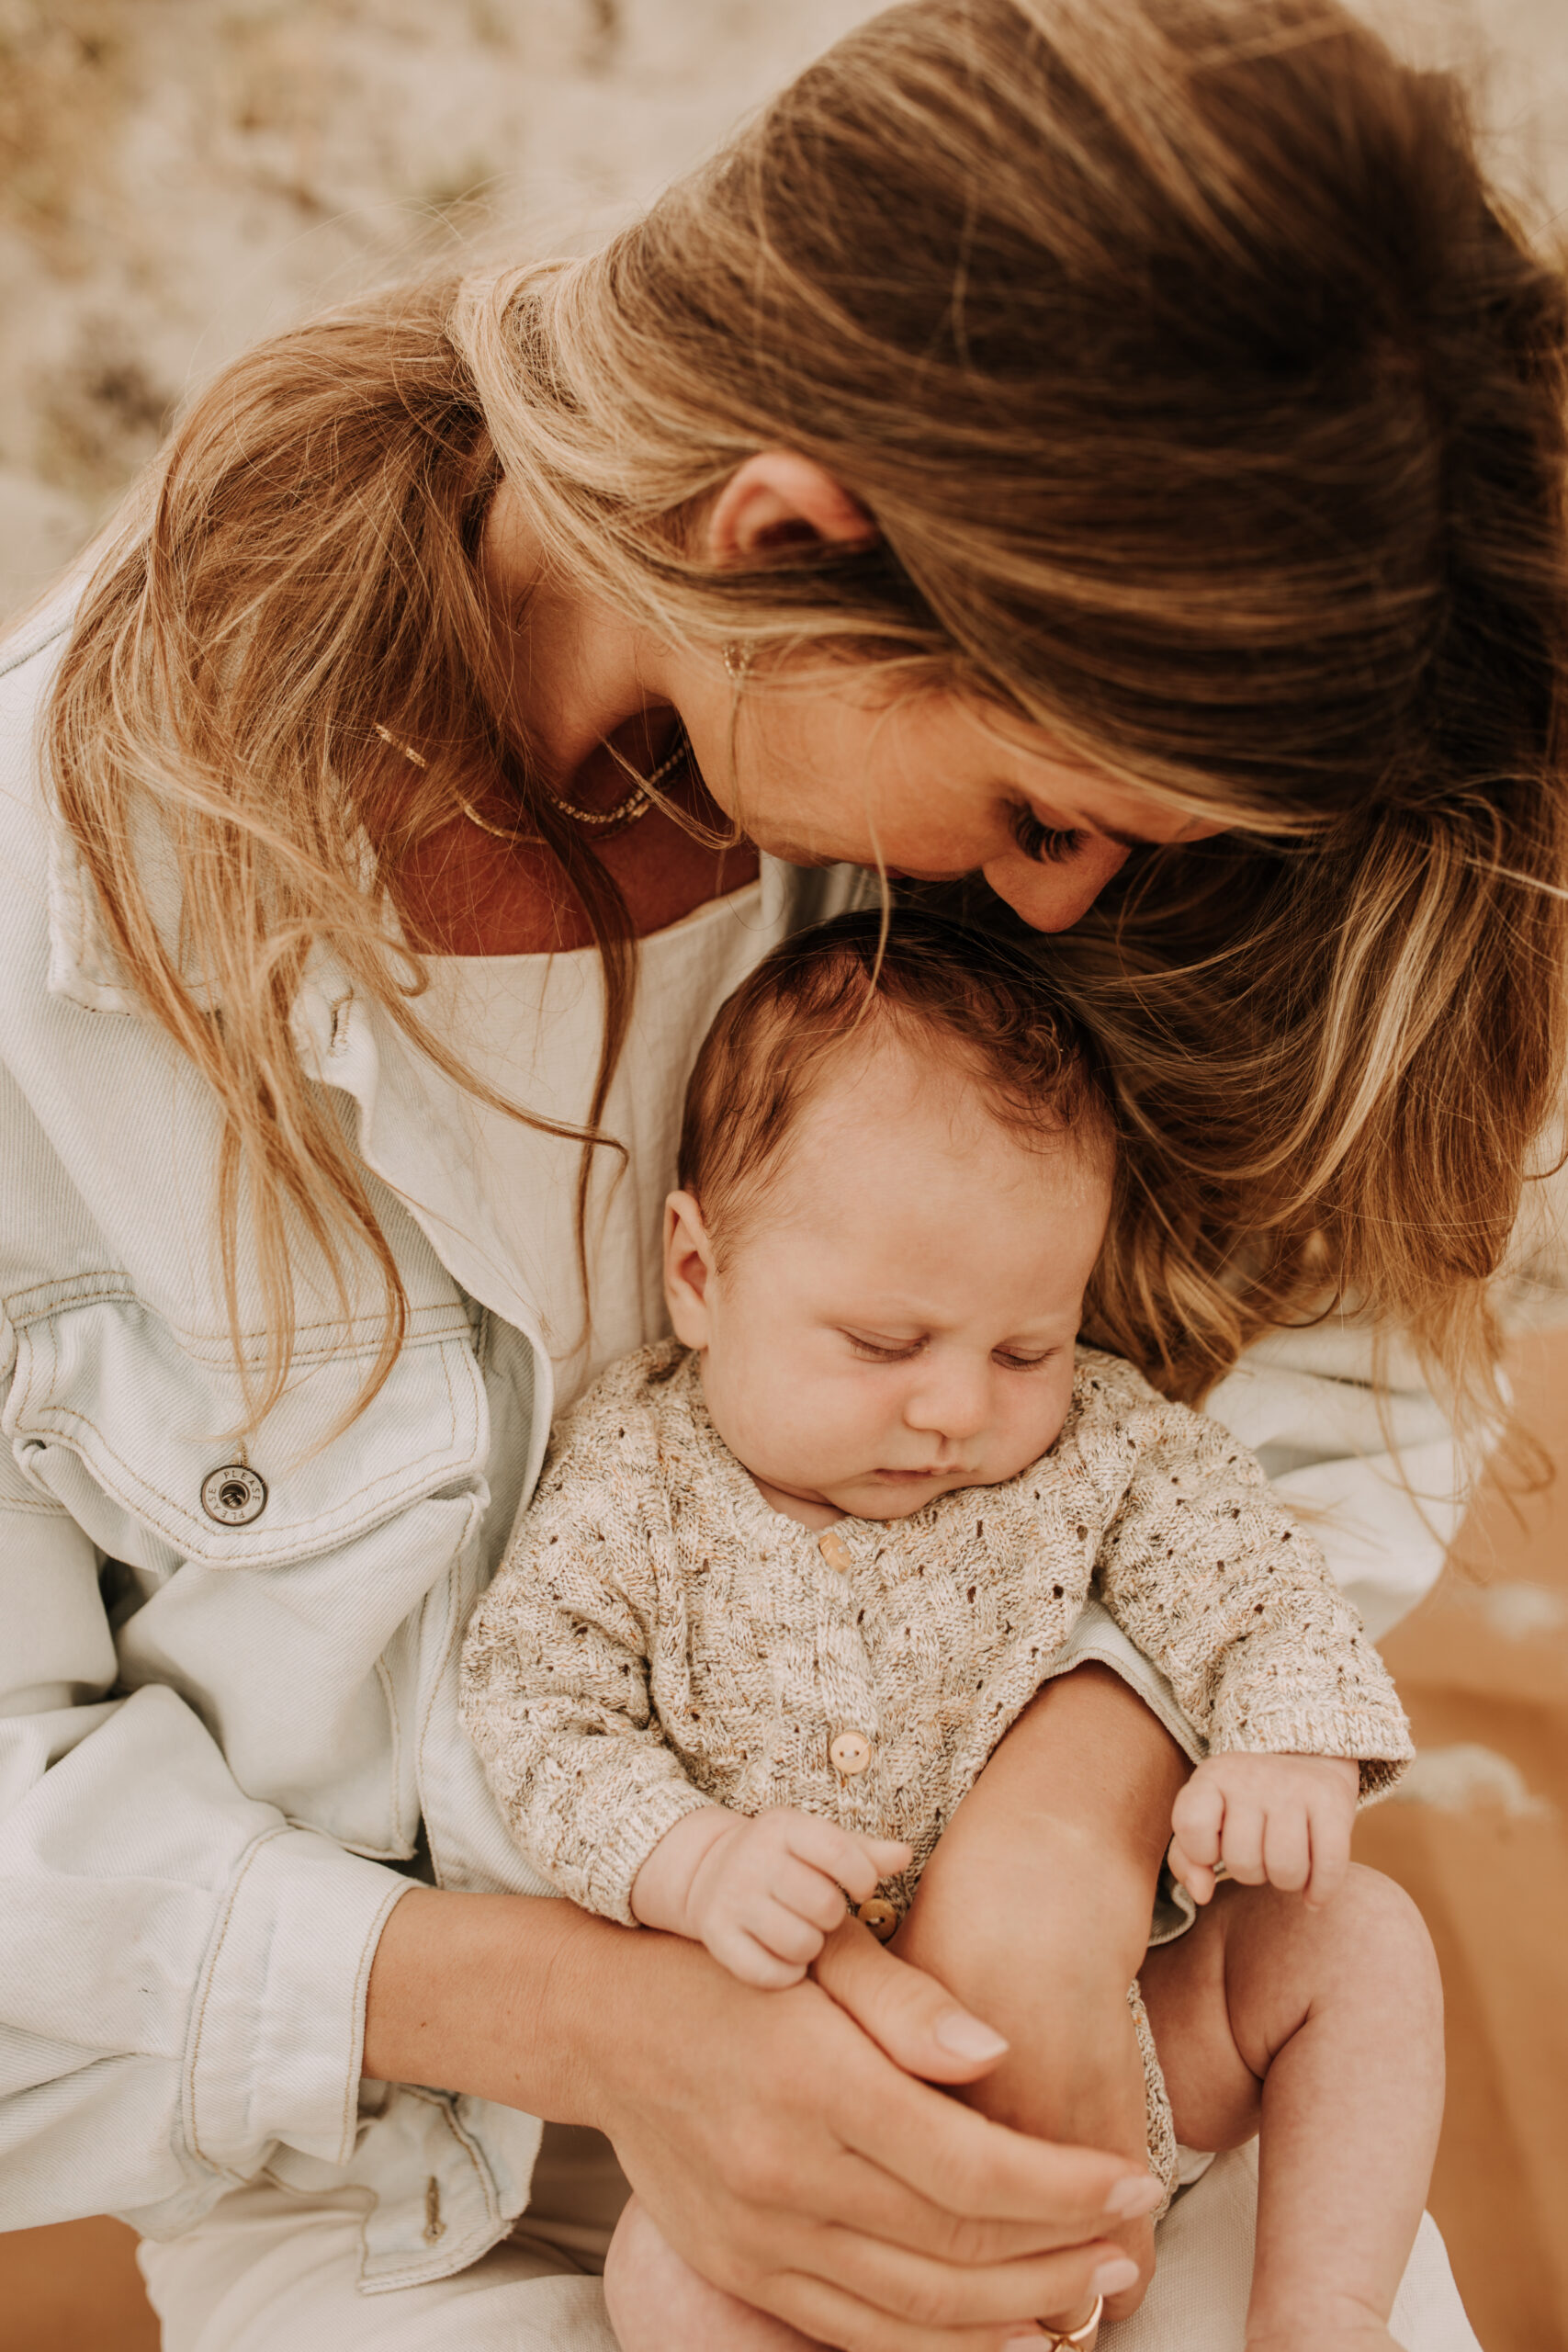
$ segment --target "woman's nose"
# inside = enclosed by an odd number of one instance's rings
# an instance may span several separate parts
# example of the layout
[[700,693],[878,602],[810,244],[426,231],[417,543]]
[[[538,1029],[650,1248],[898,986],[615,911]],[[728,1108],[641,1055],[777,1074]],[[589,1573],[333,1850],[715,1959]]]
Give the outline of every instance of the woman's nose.
[[1032,929],[1049,933],[1065,930],[1080,919],[1128,857],[1126,846],[1096,834],[1086,834],[1072,854],[1058,864],[1038,862],[1013,849],[987,863],[981,871],[992,889]]

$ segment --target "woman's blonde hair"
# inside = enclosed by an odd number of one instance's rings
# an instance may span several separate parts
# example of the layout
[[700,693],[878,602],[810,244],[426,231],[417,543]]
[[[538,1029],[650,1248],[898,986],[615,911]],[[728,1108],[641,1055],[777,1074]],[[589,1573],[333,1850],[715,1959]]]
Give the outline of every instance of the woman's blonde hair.
[[[1490,1291],[1562,1077],[1563,1044],[1564,286],[1488,193],[1453,82],[1409,69],[1330,0],[916,0],[871,20],[808,71],[725,151],[591,258],[380,295],[257,347],[197,399],[161,466],[151,519],[99,571],[80,611],[49,726],[53,778],[128,974],[220,1102],[226,1280],[238,1338],[237,1234],[254,1230],[270,1352],[257,1415],[285,1382],[306,1235],[345,1285],[368,1255],[388,1306],[367,1396],[400,1344],[402,1293],[358,1164],[288,1025],[306,961],[318,948],[459,1075],[419,1015],[423,970],[389,922],[412,855],[478,776],[507,785],[604,949],[609,1006],[594,1121],[624,1034],[636,966],[625,905],[589,847],[538,788],[474,560],[486,509],[503,475],[523,501],[547,561],[672,642],[752,649],[787,678],[808,652],[881,667],[889,689],[956,688],[1229,832],[1179,854],[1138,854],[1087,921],[1047,946],[1114,1070],[1123,1136],[1120,1239],[1100,1283],[1092,1329],[1178,1396],[1199,1397],[1258,1331],[1352,1296],[1405,1328],[1455,1391],[1495,1403]],[[802,549],[753,573],[715,569],[691,524],[739,461],[778,444],[819,461],[875,518],[874,546]],[[180,934],[160,924],[136,851],[151,809],[178,867]],[[424,751],[413,770],[378,729]]]

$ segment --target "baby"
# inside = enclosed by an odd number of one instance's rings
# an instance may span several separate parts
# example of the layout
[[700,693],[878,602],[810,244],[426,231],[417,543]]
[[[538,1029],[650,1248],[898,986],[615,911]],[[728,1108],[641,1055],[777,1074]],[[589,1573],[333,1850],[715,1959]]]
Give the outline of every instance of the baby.
[[[609,1917],[697,1939],[735,1975],[761,1987],[797,1983],[852,1904],[874,1934],[895,1930],[942,1829],[1097,1602],[1163,1676],[1197,1767],[1177,1804],[1171,1870],[1204,1903],[1219,1869],[1326,1897],[1345,1877],[1355,1795],[1385,1788],[1412,1750],[1393,1689],[1312,1544],[1274,1503],[1258,1466],[1218,1423],[1160,1398],[1125,1363],[1075,1343],[1112,1203],[1113,1123],[1089,1046],[1041,976],[1002,949],[921,917],[851,916],[785,943],[720,1011],[693,1077],[666,1231],[666,1290],[676,1338],[615,1364],[558,1427],[539,1487],[467,1638],[463,1715],[518,1843],[569,1896]],[[1128,1995],[1145,2075],[1151,2208],[1177,2184],[1179,2153],[1265,2139],[1248,2349],[1392,2345],[1385,2323],[1424,2199],[1441,2043],[1409,1980],[1429,1963],[1411,1917],[1369,1967],[1366,1905],[1344,1894],[1316,1910],[1257,1883],[1233,1886],[1193,1934],[1145,1969],[1170,2098],[1135,1985]],[[625,2352],[774,2352],[807,2340],[696,2277],[633,2202],[612,2246],[606,2292]],[[1130,2283],[1126,2264],[1101,2266],[1086,2307],[1042,2323],[1047,2342],[1091,2345],[1104,2295]]]

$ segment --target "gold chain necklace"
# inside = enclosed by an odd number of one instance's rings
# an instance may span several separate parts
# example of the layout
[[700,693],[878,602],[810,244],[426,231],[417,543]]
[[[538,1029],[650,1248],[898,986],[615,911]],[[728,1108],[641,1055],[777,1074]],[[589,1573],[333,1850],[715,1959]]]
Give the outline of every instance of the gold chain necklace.
[[[639,775],[624,757],[606,743],[615,760],[635,778],[625,798],[607,810],[590,809],[547,786],[550,797],[568,817],[606,837],[637,822],[653,804],[656,789],[691,758],[690,739],[682,723],[673,749],[650,775]],[[489,835],[513,843],[536,840],[536,836],[494,823],[480,813],[461,792],[454,788],[454,797],[464,817]],[[382,723],[375,722],[375,733],[418,768],[426,769],[429,762],[412,747],[397,739]]]

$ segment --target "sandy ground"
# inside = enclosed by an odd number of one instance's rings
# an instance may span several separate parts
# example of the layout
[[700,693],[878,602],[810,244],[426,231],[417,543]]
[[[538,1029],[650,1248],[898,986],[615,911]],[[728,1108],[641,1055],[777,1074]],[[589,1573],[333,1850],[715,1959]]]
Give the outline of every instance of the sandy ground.
[[[22,605],[79,546],[154,447],[182,396],[248,341],[304,311],[435,256],[536,250],[592,236],[707,148],[799,62],[868,12],[864,0],[0,0],[0,616]],[[1367,1817],[1361,1850],[1417,1896],[1441,1948],[1450,2009],[1451,2101],[1434,2200],[1486,2352],[1568,2352],[1568,2162],[1559,2117],[1568,2082],[1568,2035],[1558,1991],[1568,1929],[1568,1492],[1528,1502],[1516,1518],[1495,1495],[1479,1503],[1446,1585],[1388,1644],[1423,1749],[1407,1799]],[[1468,62],[1499,169],[1538,221],[1568,220],[1568,0],[1379,0],[1375,12],[1423,57]],[[0,2335],[8,2352],[136,2352],[156,2341],[119,2225],[100,2221],[0,2239]],[[1568,1334],[1522,1340],[1519,1390],[1548,1444],[1568,1464]]]

